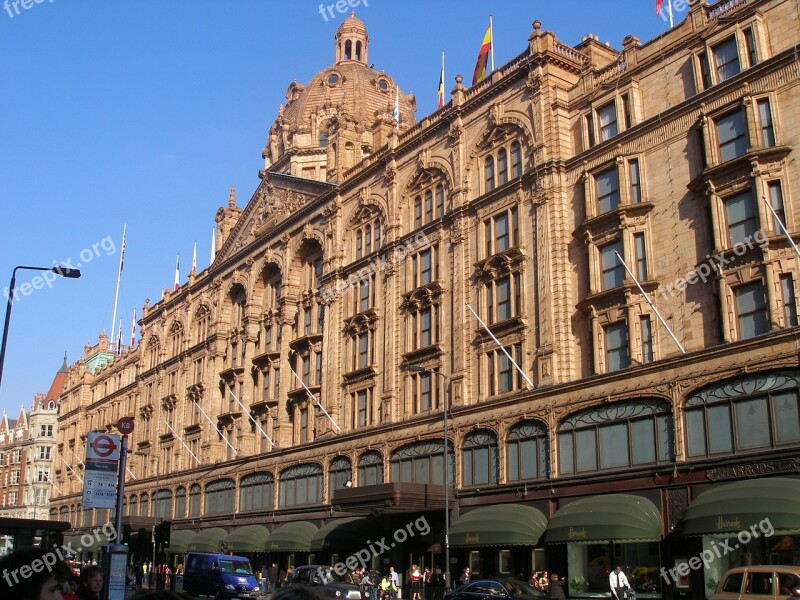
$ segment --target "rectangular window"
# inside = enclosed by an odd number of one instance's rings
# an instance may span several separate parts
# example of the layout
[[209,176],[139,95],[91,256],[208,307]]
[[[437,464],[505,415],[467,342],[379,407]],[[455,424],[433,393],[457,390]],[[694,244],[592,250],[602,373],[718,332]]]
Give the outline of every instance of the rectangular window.
[[512,314],[511,305],[511,285],[509,277],[506,277],[496,282],[497,304],[497,321],[503,321],[511,318]]
[[729,243],[731,247],[739,243],[745,243],[752,238],[758,228],[756,210],[753,200],[752,192],[749,190],[727,199],[724,201],[728,224]]
[[719,147],[719,157],[721,162],[731,160],[746,153],[747,149],[746,127],[745,126],[743,113],[739,110],[719,118],[715,121]]
[[430,223],[433,219],[433,196],[431,191],[427,190],[425,193],[425,223]]
[[732,37],[713,48],[713,53],[718,82],[722,82],[736,75],[741,71],[737,45],[735,37]]
[[502,252],[506,250],[510,247],[510,242],[508,218],[508,214],[501,214],[494,218],[495,232],[495,237],[494,244],[496,253]]
[[594,146],[596,142],[595,138],[594,125],[594,119],[591,113],[586,116],[587,135],[589,147]]
[[636,270],[638,281],[645,281],[648,275],[647,268],[645,238],[645,233],[637,233],[633,235],[634,241],[636,257]]
[[317,333],[323,333],[324,329],[325,304],[319,304],[317,308],[317,324],[318,328]]
[[194,383],[202,383],[203,378],[204,366],[204,358],[200,358],[194,361],[195,370],[194,368]]
[[642,202],[642,197],[640,177],[639,164],[638,159],[634,159],[629,162],[630,190],[630,202],[633,204],[637,204]]
[[306,356],[301,358],[302,364],[301,363],[302,373],[302,381],[306,386],[311,385],[310,377],[311,365],[311,356]]
[[[514,368],[512,362],[505,353],[501,351],[496,351],[495,356],[499,359],[498,378],[498,391],[502,393],[514,390],[513,384],[514,380],[513,374]],[[515,347],[509,347],[505,349],[510,352],[514,351]]]
[[769,327],[763,283],[759,281],[752,283],[735,288],[736,306],[739,334],[740,339],[748,339],[769,332]]
[[653,351],[652,328],[651,320],[649,316],[642,316],[640,319],[642,346],[642,362],[646,364],[653,362]]
[[498,159],[497,163],[498,171],[498,181],[500,186],[508,182],[508,170],[507,151],[503,148],[501,148],[498,153]]
[[618,174],[615,167],[595,176],[597,198],[598,214],[602,214],[608,212],[617,208],[619,204],[619,191]]
[[781,224],[785,225],[786,222],[784,208],[784,204],[782,194],[782,188],[780,180],[777,180],[768,182],[770,204],[780,220],[779,224],[773,215],[773,227],[776,232],[782,232]]
[[622,285],[624,277],[624,268],[617,256],[623,257],[622,241],[617,241],[600,248],[602,283],[602,290],[612,289]]
[[796,327],[798,324],[795,292],[792,274],[786,274],[780,276],[781,288],[781,296],[782,300],[785,325],[787,327]]
[[273,400],[277,401],[280,397],[279,393],[280,387],[280,368],[273,368]]
[[51,425],[40,425],[40,434],[38,434],[42,437],[52,437],[53,435],[53,426]]
[[363,248],[362,231],[358,229],[356,236],[356,258],[358,259],[363,256]]
[[422,224],[422,200],[421,196],[417,196],[415,200],[415,229],[421,228]]
[[421,347],[429,347],[432,343],[432,330],[431,315],[432,309],[430,306],[419,311],[420,327],[420,333]]
[[616,324],[609,325],[604,328],[605,332],[606,354],[606,371],[611,372],[626,368],[630,365],[628,346],[627,324],[624,321]]
[[365,279],[360,282],[360,291],[359,312],[364,312],[370,309],[370,283],[369,279]]
[[626,129],[630,128],[632,125],[631,109],[630,98],[629,94],[622,95],[623,113],[623,120],[624,118],[623,127]]
[[422,411],[430,410],[432,407],[432,375],[429,373],[423,373],[419,375],[420,389],[420,405],[419,410]]
[[358,368],[365,368],[369,365],[368,354],[368,333],[363,333],[358,336],[359,349],[358,358]]
[[308,434],[308,409],[301,409],[300,414],[300,428],[299,443],[305,443],[309,441]]
[[495,187],[494,164],[494,156],[487,156],[484,163],[485,185],[485,191],[488,192],[493,191]]
[[270,374],[270,370],[268,369],[263,372],[262,391],[262,400],[265,402],[269,401],[271,388]]
[[511,165],[512,177],[515,178],[522,176],[522,157],[521,144],[515,140],[511,145]]
[[616,105],[613,101],[597,110],[598,116],[600,139],[601,142],[608,140],[617,135],[618,131],[617,122]]
[[362,427],[367,425],[367,390],[362,390],[357,393],[357,426]]
[[744,30],[744,35],[748,61],[748,68],[756,65],[758,60],[755,39],[752,27],[750,27]]
[[703,89],[708,89],[712,84],[710,74],[710,70],[708,58],[708,54],[704,51],[698,58]]
[[304,308],[304,335],[309,336],[312,331],[312,311],[310,307]]
[[773,121],[769,99],[764,99],[757,101],[762,138],[762,143],[764,147],[774,147],[776,144]]
[[444,213],[444,186],[440,183],[436,188],[435,196],[436,202],[436,214],[437,218],[441,218]]
[[51,460],[51,447],[47,446],[39,446],[37,449],[37,459],[42,460]]
[[429,284],[433,281],[432,248],[419,253],[420,265],[420,285],[425,285]]
[[322,352],[318,352],[315,356],[316,361],[315,368],[315,383],[318,385],[322,385],[323,358]]

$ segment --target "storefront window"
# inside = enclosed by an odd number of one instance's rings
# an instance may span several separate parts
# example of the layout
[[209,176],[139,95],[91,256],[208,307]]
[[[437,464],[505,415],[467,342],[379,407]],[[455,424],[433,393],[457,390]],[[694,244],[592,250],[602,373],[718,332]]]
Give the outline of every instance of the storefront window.
[[621,566],[638,598],[661,598],[661,580],[659,576],[660,562],[659,544],[655,542],[623,543],[584,544],[572,543],[567,544],[570,573],[568,584],[569,588],[569,597],[594,597],[600,594],[608,595],[610,591],[609,575],[617,565]]
[[498,570],[501,575],[509,575],[511,572],[511,551],[507,549],[503,549],[499,551],[498,560]]
[[[472,578],[474,579],[483,572],[483,563],[481,553],[480,551],[470,551],[468,557],[468,562],[471,573]],[[453,575],[457,575],[455,572]]]

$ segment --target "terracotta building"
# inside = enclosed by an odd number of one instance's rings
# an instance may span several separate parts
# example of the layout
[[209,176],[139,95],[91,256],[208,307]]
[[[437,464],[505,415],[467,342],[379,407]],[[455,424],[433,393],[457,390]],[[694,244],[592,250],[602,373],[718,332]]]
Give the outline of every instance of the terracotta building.
[[[458,75],[446,106],[414,122],[415,102],[386,74],[368,67],[369,36],[362,22],[351,15],[335,36],[335,62],[304,86],[292,82],[267,137],[261,182],[242,209],[233,192],[217,214],[217,253],[213,264],[157,303],[145,302],[140,344],[114,357],[104,337],[70,368],[59,419],[59,462],[53,516],[72,521],[78,534],[110,517],[81,510],[81,486],[72,473],[89,431],[112,431],[119,416],[136,416],[125,497],[127,519],[135,528],[164,519],[172,522],[171,561],[189,549],[225,549],[285,565],[340,560],[384,537],[393,547],[372,559],[377,566],[444,565],[445,498],[449,505],[450,572],[527,577],[539,568],[565,573],[573,598],[608,592],[610,567],[622,564],[640,597],[705,596],[728,567],[749,562],[797,563],[800,559],[800,425],[797,311],[798,259],[767,204],[796,233],[797,163],[800,63],[797,4],[786,0],[694,2],[681,23],[648,43],[628,35],[617,50],[590,36],[568,47],[536,20],[518,56],[469,89]],[[703,567],[672,578],[669,569],[759,523],[758,533]],[[146,537],[133,551],[148,557],[150,536]],[[453,485],[445,495],[445,469]]]
[[[67,358],[56,374],[47,393],[38,394],[34,397],[29,412],[22,406],[16,420],[9,419],[4,412],[0,421],[0,517],[17,519],[48,520],[50,513],[50,499],[53,492],[51,480],[55,456],[58,410],[58,402],[67,374]],[[13,537],[4,532],[0,539],[0,555],[16,548]],[[26,544],[33,542],[29,539]]]

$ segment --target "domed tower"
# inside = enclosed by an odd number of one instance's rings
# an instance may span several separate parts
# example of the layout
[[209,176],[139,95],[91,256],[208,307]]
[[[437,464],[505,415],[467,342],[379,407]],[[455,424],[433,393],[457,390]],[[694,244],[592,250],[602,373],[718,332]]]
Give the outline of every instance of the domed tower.
[[[403,131],[413,125],[416,102],[413,94],[403,94],[390,76],[367,65],[369,37],[363,23],[352,14],[340,24],[335,36],[335,63],[317,74],[306,86],[292,81],[286,92],[287,103],[279,107],[278,116],[270,128],[263,154],[265,170],[321,181],[340,182],[346,170],[385,144],[393,130]],[[395,103],[399,107],[399,119],[394,121]]]

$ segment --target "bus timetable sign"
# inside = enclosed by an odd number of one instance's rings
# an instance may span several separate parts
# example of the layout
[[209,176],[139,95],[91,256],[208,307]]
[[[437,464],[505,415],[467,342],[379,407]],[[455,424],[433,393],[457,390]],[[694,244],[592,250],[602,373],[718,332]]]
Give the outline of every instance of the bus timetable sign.
[[120,439],[117,435],[93,432],[88,434],[86,452],[83,503],[83,508],[114,508],[116,505],[118,465],[120,456]]

